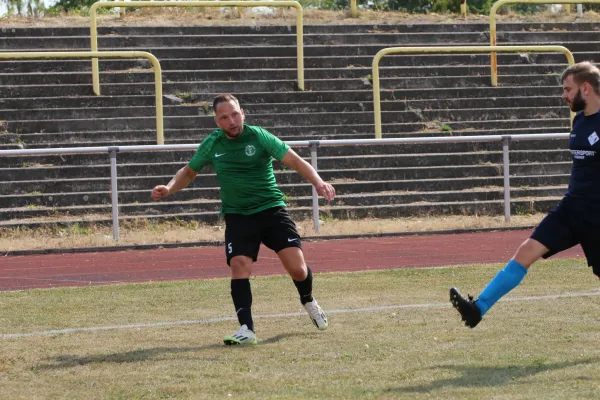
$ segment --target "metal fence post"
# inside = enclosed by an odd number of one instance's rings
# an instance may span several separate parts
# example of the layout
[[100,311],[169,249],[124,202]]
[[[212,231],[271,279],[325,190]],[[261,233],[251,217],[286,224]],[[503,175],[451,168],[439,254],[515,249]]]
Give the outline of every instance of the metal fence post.
[[[312,187],[312,195],[313,227],[315,232],[319,232],[320,223],[319,218],[319,211],[318,194],[314,185]],[[320,142],[316,141],[309,141],[311,156],[311,164],[314,169],[317,170],[317,148]]]
[[509,171],[509,148],[510,136],[502,135],[503,145],[503,167],[504,189],[504,208],[505,222],[510,222],[511,216],[510,205],[510,194]]
[[116,157],[117,155],[118,147],[108,147],[108,149],[110,156],[111,182],[111,190],[112,212],[113,234],[113,238],[115,241],[119,241],[119,228],[118,213],[119,215],[118,206],[118,197],[117,174],[117,161]]

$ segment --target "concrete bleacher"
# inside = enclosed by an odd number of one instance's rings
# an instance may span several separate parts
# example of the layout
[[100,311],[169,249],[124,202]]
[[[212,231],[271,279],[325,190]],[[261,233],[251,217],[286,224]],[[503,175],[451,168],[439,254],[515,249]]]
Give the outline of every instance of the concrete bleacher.
[[[100,27],[99,50],[148,50],[160,59],[163,73],[165,144],[199,143],[215,126],[210,103],[216,93],[233,92],[240,98],[249,124],[261,125],[284,140],[374,138],[371,63],[376,52],[388,46],[488,45],[487,24],[435,24],[427,25],[324,25],[304,27],[306,91],[296,90],[296,38],[294,26],[200,27]],[[447,54],[386,56],[381,63],[383,137],[407,137],[568,132],[570,112],[560,98],[559,76],[567,62],[562,54],[499,54],[499,88],[490,88],[489,55]],[[102,97],[91,94],[91,61],[54,60],[14,61],[0,61],[0,149],[156,144],[153,75],[146,60],[100,60]],[[319,147],[319,173],[335,185],[339,198],[321,211],[333,218],[387,217],[475,213],[497,215],[503,212],[501,144],[497,143],[465,143]],[[2,157],[0,163],[0,226],[34,226],[65,221],[110,221],[109,157],[101,153],[63,156]],[[189,189],[158,203],[150,201],[149,192],[154,185],[166,182],[194,153],[187,151],[118,154],[120,214],[123,219],[145,218],[217,221],[219,205],[218,188],[212,170],[198,176]],[[512,212],[547,211],[564,192],[570,169],[570,157],[565,140],[511,143]],[[561,44],[573,51],[577,61],[600,61],[600,43],[593,23],[499,24],[499,44]],[[0,28],[0,51],[89,50],[89,30],[85,28]],[[310,218],[310,185],[275,162],[277,176],[294,216]],[[308,158],[308,149],[300,147],[294,150]]]

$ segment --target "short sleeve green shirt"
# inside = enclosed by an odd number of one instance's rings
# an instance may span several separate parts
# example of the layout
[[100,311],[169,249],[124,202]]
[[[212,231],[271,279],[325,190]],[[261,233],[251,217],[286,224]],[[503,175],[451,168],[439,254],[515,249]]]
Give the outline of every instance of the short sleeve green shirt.
[[257,126],[244,125],[244,131],[235,139],[228,139],[222,129],[217,129],[204,139],[188,165],[193,170],[198,172],[206,165],[213,165],[220,188],[223,214],[239,214],[250,215],[277,206],[285,206],[282,193],[277,186],[272,165],[272,157],[280,161],[289,150],[289,146],[267,131]]

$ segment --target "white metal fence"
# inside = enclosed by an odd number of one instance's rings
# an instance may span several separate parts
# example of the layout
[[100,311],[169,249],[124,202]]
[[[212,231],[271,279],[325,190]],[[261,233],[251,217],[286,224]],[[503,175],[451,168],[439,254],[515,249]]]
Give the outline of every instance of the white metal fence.
[[[503,151],[504,208],[505,220],[510,222],[509,142],[513,141],[559,139],[565,139],[569,138],[569,133],[553,133],[551,134],[499,135],[443,137],[426,137],[404,138],[337,140],[289,141],[285,142],[292,147],[296,146],[309,147],[311,156],[311,164],[316,170],[318,157],[317,150],[319,146],[354,145],[410,144],[423,143],[451,143],[474,142],[501,142]],[[0,150],[0,156],[54,155],[73,154],[108,153],[110,158],[113,235],[114,240],[119,241],[118,189],[117,180],[117,153],[186,150],[196,150],[199,144],[183,144],[181,145],[114,146],[100,147],[58,148],[6,150]],[[312,191],[312,213],[315,232],[319,231],[319,213],[318,194],[313,186]]]

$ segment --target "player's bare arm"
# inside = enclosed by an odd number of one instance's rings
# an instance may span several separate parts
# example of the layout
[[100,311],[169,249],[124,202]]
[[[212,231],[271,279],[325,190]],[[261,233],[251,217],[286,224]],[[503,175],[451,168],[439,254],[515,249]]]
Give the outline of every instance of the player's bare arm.
[[186,165],[177,172],[170,182],[166,185],[157,185],[153,190],[151,196],[154,201],[159,200],[184,188],[188,186],[191,181],[196,177],[197,173],[188,166]]
[[317,191],[317,193],[328,201],[335,199],[335,190],[332,185],[323,181],[315,169],[307,162],[299,156],[291,148],[286,154],[281,161],[283,163],[290,168],[294,169],[297,172],[303,177],[314,185]]

